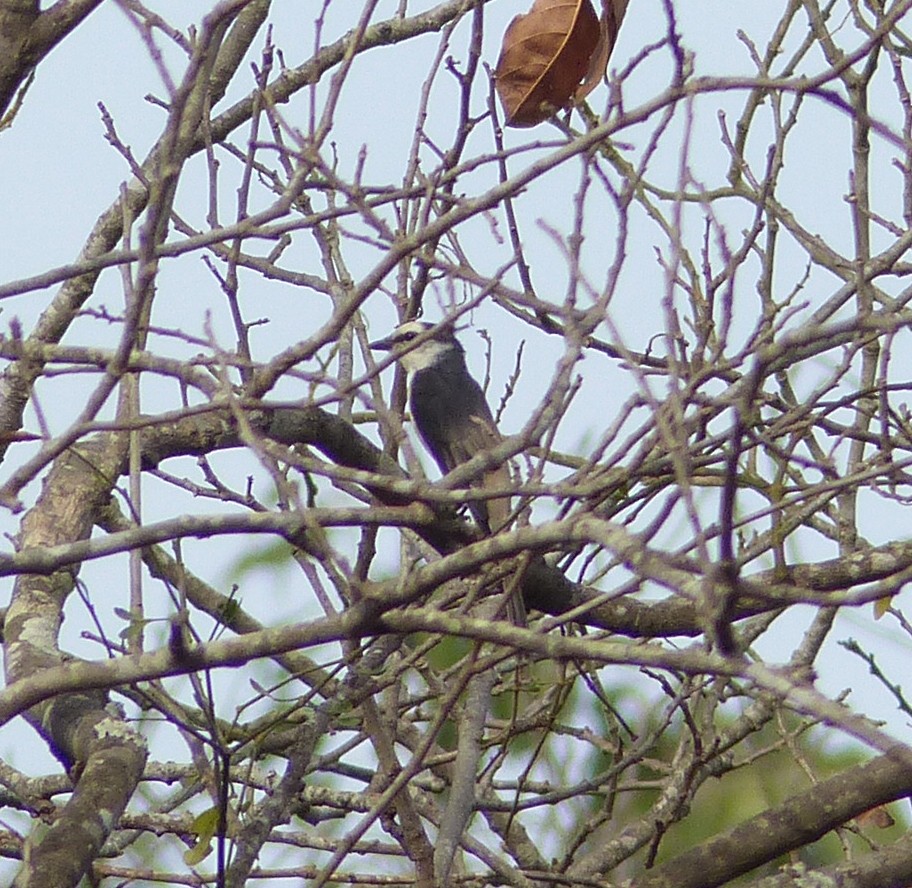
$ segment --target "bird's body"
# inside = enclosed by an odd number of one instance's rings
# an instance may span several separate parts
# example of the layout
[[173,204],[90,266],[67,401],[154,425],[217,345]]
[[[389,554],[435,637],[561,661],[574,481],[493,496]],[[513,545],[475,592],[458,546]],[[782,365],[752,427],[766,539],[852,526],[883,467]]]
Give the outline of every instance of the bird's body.
[[[450,351],[443,355],[435,366],[417,370],[412,376],[409,394],[410,410],[422,440],[444,474],[470,459],[481,451],[495,446],[501,439],[481,388],[467,371],[462,352]],[[509,512],[509,501],[505,499],[477,500],[470,502],[471,513],[486,532],[496,531],[505,523]],[[484,474],[483,487],[504,489],[510,485],[509,473],[504,465]]]
[[[421,439],[444,475],[480,452],[495,447],[502,440],[481,387],[468,372],[464,350],[449,327],[411,321],[399,326],[389,337],[370,344],[373,348],[399,351],[398,360],[409,375],[409,408]],[[469,502],[469,507],[478,525],[488,534],[497,532],[506,526],[511,511],[510,498],[506,496]],[[507,465],[503,464],[483,473],[476,486],[504,491],[511,484]],[[513,622],[525,623],[525,612],[519,597],[511,605]],[[417,344],[409,350],[409,345],[417,340]]]

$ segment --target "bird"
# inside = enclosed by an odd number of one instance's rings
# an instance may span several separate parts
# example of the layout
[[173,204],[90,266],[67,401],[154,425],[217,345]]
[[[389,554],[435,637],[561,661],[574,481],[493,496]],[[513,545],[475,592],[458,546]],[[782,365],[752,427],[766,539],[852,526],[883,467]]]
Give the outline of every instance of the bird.
[[[481,387],[468,370],[463,346],[456,337],[452,325],[412,320],[400,324],[388,337],[369,343],[372,349],[392,352],[407,374],[409,409],[422,442],[444,475],[484,450],[493,448],[503,440]],[[510,497],[469,501],[468,507],[478,525],[487,536],[507,527],[511,511]],[[504,463],[483,473],[476,484],[482,488],[505,490],[511,483],[509,468]],[[526,625],[526,614],[520,591],[516,590],[508,602],[508,617],[517,625]]]

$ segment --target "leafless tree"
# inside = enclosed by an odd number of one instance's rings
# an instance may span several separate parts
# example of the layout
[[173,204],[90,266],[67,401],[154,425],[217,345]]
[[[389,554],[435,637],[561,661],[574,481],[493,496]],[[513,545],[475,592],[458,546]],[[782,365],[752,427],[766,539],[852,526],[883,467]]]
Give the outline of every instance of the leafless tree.
[[[332,0],[283,8],[266,0],[220,0],[189,28],[170,5],[116,0],[138,50],[160,73],[153,107],[161,126],[145,157],[131,148],[130,118],[102,107],[99,128],[124,176],[71,262],[0,280],[8,311],[0,349],[0,499],[10,540],[0,559],[13,593],[2,624],[6,674],[0,722],[31,725],[62,767],[36,774],[22,755],[0,764],[5,827],[0,845],[19,886],[261,884],[627,886],[876,886],[912,885],[912,844],[885,807],[912,793],[912,747],[876,721],[867,696],[841,696],[834,661],[872,672],[908,719],[911,703],[873,645],[840,641],[834,626],[849,611],[912,645],[896,596],[912,573],[908,326],[912,201],[911,0],[803,0],[724,6],[739,30],[728,34],[709,0],[630,4],[604,82],[585,100],[528,129],[507,129],[491,78],[506,24],[521,5],[501,0]],[[427,476],[409,424],[402,373],[367,347],[398,322],[416,317],[456,324],[505,437],[442,480]],[[26,116],[44,113],[37,93],[46,59],[92,27],[97,0],[63,0],[43,12],[36,0],[0,0],[0,139],[13,144]],[[480,474],[510,465],[513,524],[482,537],[463,508]],[[526,628],[499,617],[490,603],[520,588],[531,616]],[[825,748],[851,739],[869,754],[837,762]],[[38,200],[39,177],[22,175],[24,200]]]

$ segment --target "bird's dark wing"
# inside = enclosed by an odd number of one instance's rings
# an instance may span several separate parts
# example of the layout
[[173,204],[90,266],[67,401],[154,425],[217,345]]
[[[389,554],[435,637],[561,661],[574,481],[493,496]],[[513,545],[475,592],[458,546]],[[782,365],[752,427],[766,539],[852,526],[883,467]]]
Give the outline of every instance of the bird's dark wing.
[[[410,396],[410,409],[422,440],[444,474],[470,459],[483,450],[496,446],[502,439],[494,423],[492,415],[480,386],[465,372],[446,372],[446,368],[436,367],[431,370],[417,372],[412,381]],[[509,497],[496,500],[471,502],[469,506],[477,522],[487,531],[503,526],[510,511]],[[510,484],[509,471],[505,465],[484,474],[475,484],[480,486],[503,489]]]

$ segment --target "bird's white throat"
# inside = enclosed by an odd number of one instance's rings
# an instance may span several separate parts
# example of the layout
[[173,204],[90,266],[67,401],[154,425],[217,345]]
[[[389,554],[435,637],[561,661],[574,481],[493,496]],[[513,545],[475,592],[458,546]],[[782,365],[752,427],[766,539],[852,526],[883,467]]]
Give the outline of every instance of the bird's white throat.
[[431,339],[424,342],[400,356],[399,361],[403,367],[410,376],[417,372],[434,366],[449,352],[453,350],[453,345]]

